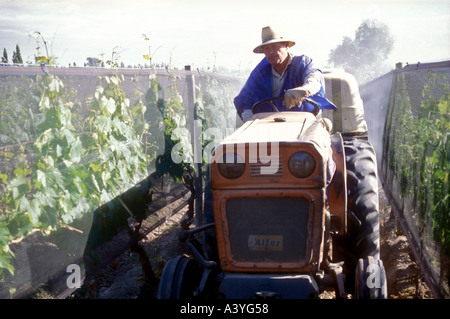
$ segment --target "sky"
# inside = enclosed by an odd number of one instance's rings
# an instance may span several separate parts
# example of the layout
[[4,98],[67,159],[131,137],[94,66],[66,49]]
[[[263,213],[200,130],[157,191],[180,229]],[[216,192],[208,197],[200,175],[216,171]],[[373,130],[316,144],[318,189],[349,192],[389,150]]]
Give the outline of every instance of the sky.
[[[394,48],[386,62],[394,68],[396,62],[416,63],[450,59],[450,0],[270,0],[228,0],[224,1],[202,0],[0,0],[0,50],[6,49],[10,60],[18,43],[24,61],[34,61],[37,46],[36,39],[29,36],[32,31],[39,31],[47,42],[51,54],[57,57],[57,64],[64,66],[75,63],[82,67],[88,57],[110,59],[113,51],[118,52],[118,61],[128,65],[146,64],[143,55],[150,53],[155,63],[164,63],[179,68],[189,65],[201,68],[222,66],[229,69],[242,70],[252,69],[264,56],[251,52],[261,41],[261,28],[270,25],[297,44],[290,49],[292,53],[309,55],[319,66],[327,67],[329,52],[339,44],[345,36],[353,38],[356,30],[364,19],[376,19],[388,26],[394,38]],[[144,39],[143,34],[147,35],[149,40]]]

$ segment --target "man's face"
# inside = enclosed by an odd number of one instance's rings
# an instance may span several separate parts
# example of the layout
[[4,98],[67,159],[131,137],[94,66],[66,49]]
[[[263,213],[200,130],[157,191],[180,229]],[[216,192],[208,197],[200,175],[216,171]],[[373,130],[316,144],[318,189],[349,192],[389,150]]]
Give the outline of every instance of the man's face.
[[279,43],[275,43],[266,45],[263,47],[263,51],[269,63],[273,66],[279,65],[283,63],[287,57],[288,55],[288,48],[286,44],[287,43],[281,42]]

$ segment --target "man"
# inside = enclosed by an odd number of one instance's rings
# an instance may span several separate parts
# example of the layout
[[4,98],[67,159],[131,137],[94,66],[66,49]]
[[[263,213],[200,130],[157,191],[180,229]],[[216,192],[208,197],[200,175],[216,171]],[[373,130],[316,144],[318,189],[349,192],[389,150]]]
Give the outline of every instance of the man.
[[[321,108],[330,108],[334,110],[335,106],[325,99],[324,84],[322,73],[320,70],[315,68],[311,59],[305,55],[299,56],[295,56],[288,52],[288,48],[292,47],[295,43],[280,36],[269,26],[262,29],[262,43],[252,51],[256,53],[263,53],[266,57],[255,67],[240,93],[234,100],[236,108],[238,114],[244,122],[250,120],[253,114],[252,109],[253,104],[259,101],[272,97],[280,97],[284,95],[284,100],[274,102],[277,107],[280,111],[313,111],[314,107],[309,103],[303,101],[304,97],[309,97],[318,103]],[[263,104],[254,111],[257,112],[268,112],[272,111],[271,107],[267,104]]]
[[[321,70],[315,68],[311,59],[305,55],[295,56],[288,52],[288,48],[294,46],[295,42],[285,39],[277,34],[271,27],[267,26],[262,29],[262,43],[253,50],[254,53],[263,53],[265,57],[252,72],[241,91],[234,101],[238,114],[244,122],[248,121],[253,117],[253,112],[273,112],[272,107],[267,104],[262,104],[252,111],[252,107],[255,103],[268,98],[284,96],[283,100],[273,101],[279,111],[304,111],[311,112],[315,110],[314,106],[303,100],[307,97],[317,103],[320,108],[337,110],[337,107],[325,98],[324,82]],[[329,158],[327,165],[327,185],[330,183],[336,169],[336,165],[332,159],[331,143],[328,148]],[[331,132],[331,122],[323,120],[325,126]]]
[[[311,59],[305,56],[293,56],[288,52],[288,48],[294,46],[295,42],[283,39],[270,27],[264,27],[262,31],[262,44],[254,49],[254,53],[264,53],[265,57],[252,72],[240,93],[234,100],[237,111],[241,119],[245,122],[251,119],[253,114],[252,107],[256,102],[272,97],[284,96],[283,101],[274,101],[279,111],[307,111],[311,112],[315,110],[314,106],[307,102],[303,102],[304,97],[308,97],[318,103],[320,108],[337,109],[334,105],[325,98],[322,72],[314,67]],[[214,222],[211,184],[209,166],[206,174],[204,208],[204,223],[208,224]],[[208,229],[204,232],[205,238],[205,254],[211,260],[218,261],[215,230]],[[328,148],[330,159],[327,164],[327,186],[330,182],[336,169],[335,163],[332,159],[331,144]],[[256,112],[273,112],[272,108],[268,105],[261,105]]]

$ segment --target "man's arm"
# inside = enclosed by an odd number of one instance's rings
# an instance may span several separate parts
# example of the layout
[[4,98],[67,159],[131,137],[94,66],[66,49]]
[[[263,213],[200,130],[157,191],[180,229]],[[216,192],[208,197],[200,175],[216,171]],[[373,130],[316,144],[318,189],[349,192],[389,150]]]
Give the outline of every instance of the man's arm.
[[261,62],[257,65],[250,75],[240,92],[234,99],[234,103],[238,114],[244,122],[250,119],[253,114],[251,110],[252,105],[256,102],[270,97],[270,79],[271,67],[267,60],[268,59],[263,58]]
[[304,98],[308,97],[317,93],[321,89],[323,76],[321,70],[315,70],[308,75],[305,80],[303,85],[299,87],[290,89],[286,91],[284,98],[284,104],[287,108],[291,108],[297,104],[300,104]]
[[306,79],[305,78],[305,83],[302,87],[308,91],[310,93],[307,95],[313,95],[317,93],[320,90],[322,83],[321,84],[323,77],[322,72],[318,70],[316,70],[308,75]]

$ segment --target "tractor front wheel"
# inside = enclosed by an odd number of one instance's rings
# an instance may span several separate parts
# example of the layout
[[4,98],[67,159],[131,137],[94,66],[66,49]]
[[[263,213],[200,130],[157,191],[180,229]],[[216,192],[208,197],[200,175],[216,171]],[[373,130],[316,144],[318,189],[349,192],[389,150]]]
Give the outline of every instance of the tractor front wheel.
[[193,298],[195,290],[198,288],[201,280],[202,273],[202,269],[198,263],[193,259],[183,255],[169,260],[166,265],[161,276],[157,298],[160,299],[168,299],[189,300]]
[[364,259],[359,259],[358,264],[356,268],[355,275],[355,299],[387,299],[387,289],[386,274],[384,266],[380,259],[376,259],[372,257],[369,257]]

